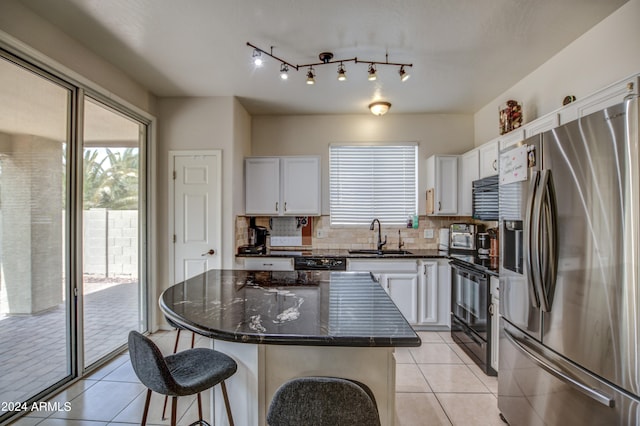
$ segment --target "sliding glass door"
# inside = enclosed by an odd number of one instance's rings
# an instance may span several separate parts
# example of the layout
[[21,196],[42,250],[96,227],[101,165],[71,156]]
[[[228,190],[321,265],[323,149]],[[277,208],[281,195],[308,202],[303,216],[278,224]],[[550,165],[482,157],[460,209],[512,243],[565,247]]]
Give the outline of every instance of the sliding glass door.
[[72,374],[71,343],[72,316],[70,311],[69,230],[66,225],[69,218],[69,159],[73,90],[57,80],[44,77],[22,66],[0,56],[0,401],[25,401]]
[[[65,383],[114,356],[126,345],[129,330],[147,331],[147,245],[146,172],[148,121],[133,112],[94,92],[0,50],[0,402],[25,403],[41,400]],[[17,413],[4,404],[0,414],[0,423]]]
[[142,124],[113,110],[93,99],[85,98],[84,106],[83,167],[83,249],[84,366],[87,367],[126,344],[129,330],[145,331],[144,288],[141,271],[140,242],[143,206],[140,199],[142,170],[141,153],[146,133]]

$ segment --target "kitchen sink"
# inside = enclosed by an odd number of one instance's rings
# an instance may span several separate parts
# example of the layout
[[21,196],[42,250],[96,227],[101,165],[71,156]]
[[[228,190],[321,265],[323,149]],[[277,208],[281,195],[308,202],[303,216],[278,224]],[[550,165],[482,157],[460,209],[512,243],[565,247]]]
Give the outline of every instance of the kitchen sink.
[[367,254],[384,256],[385,255],[408,255],[413,254],[409,251],[405,250],[381,250],[381,251],[374,249],[355,249],[353,250],[349,250],[349,254]]

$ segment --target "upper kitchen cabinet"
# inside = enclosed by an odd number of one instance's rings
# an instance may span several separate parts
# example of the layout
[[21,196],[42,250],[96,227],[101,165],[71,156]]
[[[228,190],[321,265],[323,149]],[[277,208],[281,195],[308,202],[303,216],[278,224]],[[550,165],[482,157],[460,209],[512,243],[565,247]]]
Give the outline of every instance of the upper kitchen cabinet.
[[559,111],[560,126],[578,118],[617,104],[623,102],[625,96],[638,93],[640,80],[637,75],[618,82],[606,87],[587,97],[570,103]]
[[480,162],[479,178],[485,178],[483,177],[493,176],[498,174],[498,161],[499,145],[498,140],[493,140],[483,145],[478,148],[479,154],[479,164]]
[[315,156],[294,157],[254,157],[245,159],[245,180],[246,214],[272,216],[287,215],[296,216],[321,214],[321,177],[320,158]]
[[497,140],[499,144],[499,150],[501,151],[518,143],[525,139],[525,131],[522,127],[521,129],[511,131],[507,134],[503,135]]
[[479,159],[480,155],[478,149],[474,149],[460,156],[460,177],[458,215],[461,216],[472,216],[473,211],[472,200],[472,183],[479,178]]
[[458,165],[459,157],[454,155],[435,155],[428,158],[426,163],[427,181],[427,215],[444,215],[449,216],[458,214]]

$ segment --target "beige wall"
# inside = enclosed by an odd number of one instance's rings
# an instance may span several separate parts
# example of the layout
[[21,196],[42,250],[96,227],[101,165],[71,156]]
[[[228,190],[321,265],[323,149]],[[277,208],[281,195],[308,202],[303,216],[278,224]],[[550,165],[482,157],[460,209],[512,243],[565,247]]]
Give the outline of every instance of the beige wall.
[[536,70],[482,108],[474,115],[475,144],[480,145],[498,136],[498,105],[509,99],[515,99],[523,103],[524,121],[527,122],[561,107],[563,98],[567,95],[573,95],[581,99],[603,87],[632,75],[640,72],[640,0],[630,0],[629,2],[587,32]]
[[323,214],[328,214],[329,209],[328,174],[328,145],[333,142],[419,142],[419,212],[424,212],[424,193],[426,189],[426,177],[424,166],[426,158],[433,154],[455,154],[462,153],[473,147],[473,117],[469,115],[403,114],[390,114],[383,117],[377,117],[370,114],[362,115],[305,115],[283,116],[254,116],[252,122],[251,156],[320,155],[322,159],[322,188]]
[[[158,217],[158,234],[157,239],[158,259],[169,259],[169,240],[170,228],[168,210],[171,206],[168,198],[170,181],[169,150],[222,150],[222,247],[217,249],[222,255],[222,268],[233,268],[235,249],[235,216],[244,211],[243,182],[243,158],[249,153],[251,117],[234,97],[208,97],[206,98],[160,98],[158,102],[158,175],[157,187]],[[161,291],[173,283],[168,282],[169,270],[168,261],[159,261],[158,287]]]

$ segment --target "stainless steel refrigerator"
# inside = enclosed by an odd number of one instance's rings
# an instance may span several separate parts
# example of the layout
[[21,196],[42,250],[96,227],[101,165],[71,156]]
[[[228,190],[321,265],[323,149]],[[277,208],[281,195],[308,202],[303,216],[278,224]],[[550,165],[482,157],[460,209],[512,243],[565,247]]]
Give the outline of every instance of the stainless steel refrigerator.
[[498,406],[504,418],[510,425],[640,425],[640,162],[638,101],[635,97],[532,138],[500,153],[500,301],[501,325],[499,345]]

